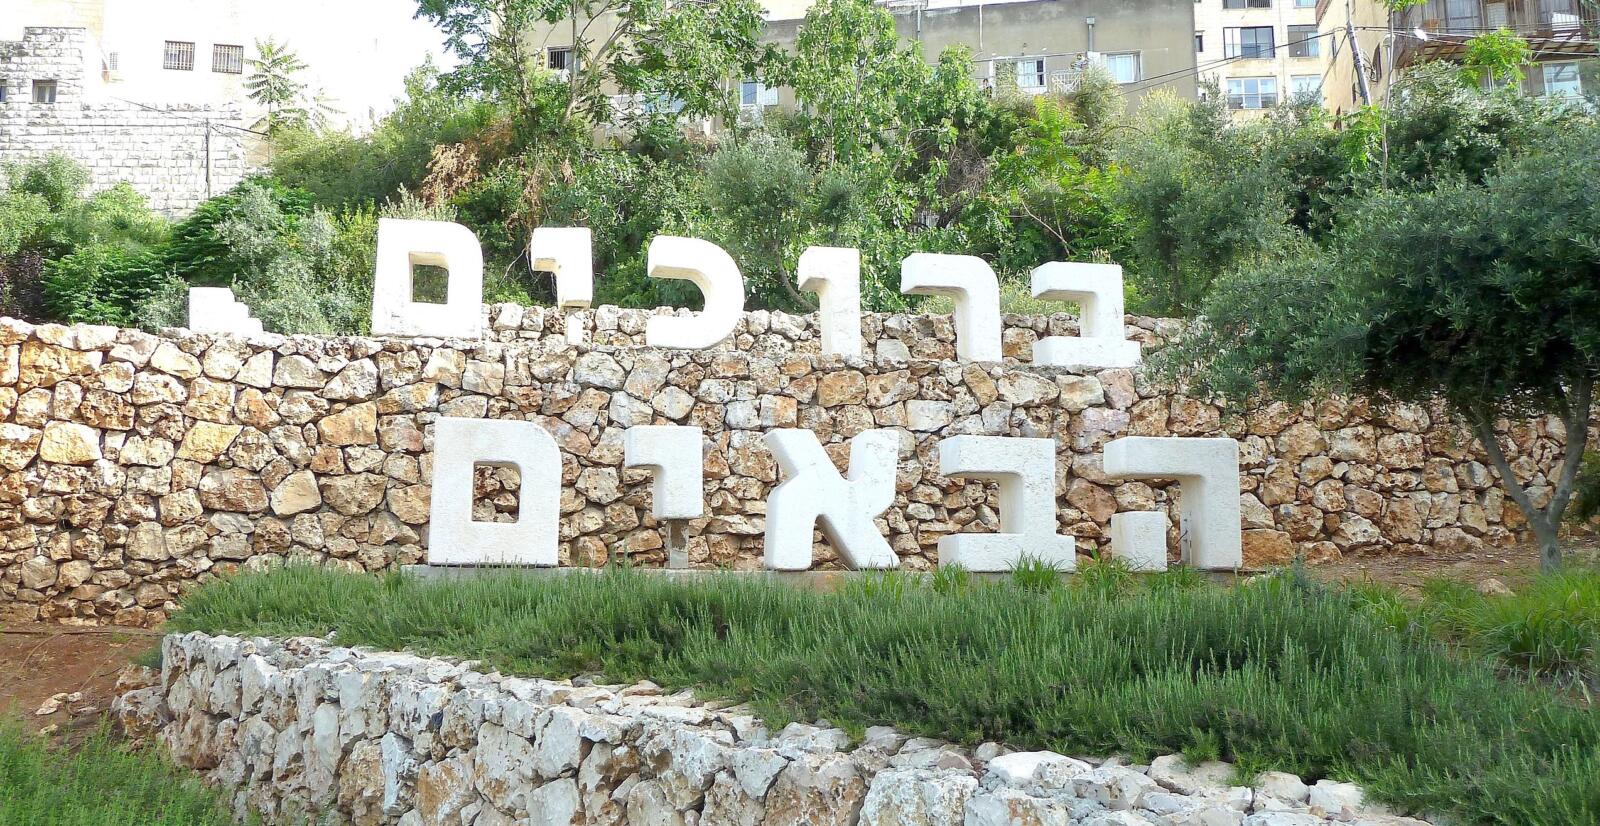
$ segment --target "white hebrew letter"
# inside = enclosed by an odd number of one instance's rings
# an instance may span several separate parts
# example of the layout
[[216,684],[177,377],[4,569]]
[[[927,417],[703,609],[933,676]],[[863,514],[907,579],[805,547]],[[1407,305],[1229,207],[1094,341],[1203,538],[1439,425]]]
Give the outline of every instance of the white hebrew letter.
[[902,261],[901,291],[905,294],[928,295],[947,295],[953,297],[957,358],[963,361],[1000,361],[1002,357],[998,283],[992,268],[977,256],[922,253],[914,253]]
[[821,348],[824,355],[860,357],[862,352],[860,316],[860,251],[854,248],[808,247],[800,256],[797,269],[799,289],[815,292],[819,298],[818,316],[821,333]]
[[553,273],[555,279],[557,306],[564,308],[586,308],[591,305],[593,292],[592,234],[589,228],[566,228],[540,227],[533,230],[528,250],[531,270]]
[[1140,360],[1139,343],[1125,339],[1123,274],[1120,265],[1050,262],[1032,270],[1032,294],[1041,300],[1077,302],[1080,307],[1080,336],[1076,338],[1058,336],[1042,338],[1034,344],[1033,364],[1100,369],[1135,366]]
[[990,534],[951,534],[940,539],[938,549],[940,566],[958,564],[973,572],[1009,571],[1026,557],[1036,558],[1065,572],[1076,569],[1076,539],[1056,534],[1056,445],[1053,439],[1042,439],[964,435],[944,439],[939,445],[940,474],[953,478],[998,481],[1000,502],[1000,533]]
[[231,289],[222,287],[191,287],[188,294],[188,328],[195,332],[246,335],[260,335],[263,331],[262,321],[251,316],[248,306],[237,300]]
[[1161,478],[1176,480],[1180,486],[1180,539],[1181,559],[1187,564],[1210,570],[1236,569],[1242,564],[1240,496],[1237,441],[1229,438],[1124,437],[1109,442],[1104,448],[1103,467],[1107,477],[1130,479]]
[[696,284],[704,295],[704,309],[692,317],[653,316],[648,319],[646,330],[646,346],[685,349],[704,349],[714,346],[731,334],[744,310],[744,283],[736,264],[728,253],[713,243],[704,240],[669,236],[658,236],[651,241],[647,253],[648,275],[653,278],[688,280]]
[[652,512],[657,520],[698,518],[703,514],[703,483],[704,465],[701,430],[696,426],[632,426],[625,431],[625,467],[639,467],[653,471]]
[[777,429],[766,432],[764,439],[788,478],[772,490],[767,501],[764,566],[775,570],[804,570],[812,567],[812,529],[818,522],[831,545],[852,568],[894,568],[900,561],[873,520],[894,502],[899,436],[891,429],[866,430],[850,440],[849,480],[842,478],[812,431],[800,429]]
[[[398,219],[379,219],[371,326],[373,335],[453,337],[476,337],[482,334],[483,265],[481,247],[470,229],[452,222]],[[440,304],[413,301],[413,268],[418,265],[440,266],[448,271],[447,301]]]
[[1110,525],[1110,552],[1113,557],[1123,560],[1131,570],[1145,572],[1157,572],[1167,570],[1166,542],[1167,530],[1167,518],[1165,513],[1160,511],[1139,511],[1112,514]]
[[[553,437],[539,424],[524,421],[441,417],[435,422],[433,475],[431,485],[428,563],[435,565],[504,564],[554,566],[559,562],[558,551],[561,456]],[[521,475],[518,520],[513,523],[477,522],[472,516],[475,465],[515,466]]]

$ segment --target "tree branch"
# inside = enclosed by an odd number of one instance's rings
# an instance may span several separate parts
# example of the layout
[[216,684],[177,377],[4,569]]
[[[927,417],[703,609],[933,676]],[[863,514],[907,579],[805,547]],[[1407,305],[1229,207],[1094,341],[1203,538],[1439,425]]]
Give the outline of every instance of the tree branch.
[[1511,468],[1494,432],[1492,419],[1481,409],[1476,408],[1466,411],[1475,433],[1502,479],[1502,484],[1515,502],[1531,520],[1539,517],[1540,511],[1533,506],[1531,499]]
[[1566,429],[1566,441],[1563,458],[1555,490],[1549,508],[1553,520],[1559,523],[1574,491],[1575,481],[1581,465],[1588,439],[1588,424],[1593,402],[1594,377],[1587,374],[1581,374],[1563,395],[1566,401],[1566,415],[1562,418]]

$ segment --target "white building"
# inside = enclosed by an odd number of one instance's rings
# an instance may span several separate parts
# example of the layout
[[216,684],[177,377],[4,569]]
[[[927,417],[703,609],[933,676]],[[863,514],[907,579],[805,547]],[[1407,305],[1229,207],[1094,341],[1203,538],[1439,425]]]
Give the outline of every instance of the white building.
[[117,99],[150,105],[239,106],[251,122],[259,115],[246,98],[243,83],[258,40],[275,39],[286,44],[309,66],[300,78],[337,110],[330,121],[359,131],[389,110],[402,91],[404,75],[429,57],[443,58],[442,36],[428,21],[412,19],[417,5],[409,0],[275,0],[271,2],[243,2],[239,0],[2,0],[6,10],[0,16],[0,41],[21,41],[24,27],[70,27],[86,29],[89,42],[83,97],[89,101]]
[[1201,79],[1215,79],[1231,110],[1241,117],[1255,116],[1281,102],[1301,96],[1311,97],[1320,105],[1325,105],[1324,81],[1341,45],[1342,34],[1319,29],[1316,0],[1197,0],[1194,7],[1196,62]]

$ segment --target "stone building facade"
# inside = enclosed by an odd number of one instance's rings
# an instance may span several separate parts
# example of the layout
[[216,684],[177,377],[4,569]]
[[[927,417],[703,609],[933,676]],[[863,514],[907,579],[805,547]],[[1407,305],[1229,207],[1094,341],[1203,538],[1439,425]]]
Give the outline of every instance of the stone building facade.
[[[759,567],[767,496],[780,477],[762,432],[795,426],[813,431],[842,470],[848,465],[847,439],[869,428],[893,428],[900,438],[895,501],[877,522],[906,569],[931,569],[942,535],[999,528],[994,486],[946,479],[937,472],[939,440],[961,434],[1049,437],[1058,442],[1057,524],[1085,553],[1106,549],[1110,516],[1119,511],[1164,509],[1176,526],[1175,486],[1106,478],[1100,459],[1105,442],[1123,435],[1230,436],[1240,441],[1245,565],[1382,553],[1465,553],[1514,543],[1525,524],[1470,436],[1433,409],[1335,398],[1301,408],[1274,405],[1237,418],[1124,369],[1084,373],[1029,365],[1036,338],[1076,332],[1071,316],[1006,316],[1004,363],[958,363],[950,316],[867,314],[862,319],[867,358],[820,357],[815,317],[750,312],[716,350],[672,351],[642,347],[647,312],[604,307],[579,314],[592,344],[572,347],[557,309],[496,305],[486,338],[465,340],[151,334],[105,327],[40,325],[0,319],[0,619],[156,624],[190,586],[216,574],[298,558],[361,571],[426,559],[434,421],[440,416],[523,419],[544,425],[562,449],[561,564],[595,566],[621,555],[644,567],[664,565],[664,532],[650,514],[650,474],[622,468],[625,428],[646,423],[703,427],[705,516],[688,524],[688,551],[694,567]],[[1554,418],[1500,425],[1513,470],[1544,499],[1566,435]],[[476,479],[475,518],[508,521],[516,511],[518,480],[510,470],[481,468]],[[1127,333],[1152,348],[1179,328],[1176,321],[1133,318]],[[836,553],[816,536],[817,568],[840,568]]]
[[86,166],[91,174],[90,190],[105,189],[125,180],[148,199],[152,209],[170,216],[185,214],[206,198],[227,191],[247,174],[247,157],[256,136],[244,130],[237,108],[177,104],[143,105],[99,93],[101,68],[98,53],[90,48],[86,32],[79,28],[27,28],[21,41],[0,41],[0,164],[52,153],[66,154]]

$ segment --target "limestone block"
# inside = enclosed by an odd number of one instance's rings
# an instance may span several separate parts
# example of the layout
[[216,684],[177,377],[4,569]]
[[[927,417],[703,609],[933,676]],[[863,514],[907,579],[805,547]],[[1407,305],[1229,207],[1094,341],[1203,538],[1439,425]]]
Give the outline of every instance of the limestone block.
[[[449,222],[402,219],[380,219],[379,223],[373,291],[372,335],[456,337],[476,337],[482,334],[482,251],[475,236],[467,227]],[[413,301],[413,267],[419,265],[440,266],[448,271],[447,299],[444,305]]]
[[259,335],[263,333],[262,321],[251,316],[248,306],[236,299],[231,289],[223,287],[191,287],[188,296],[188,328],[194,332],[245,335]]
[[1138,511],[1112,514],[1110,521],[1110,550],[1112,556],[1122,560],[1134,571],[1157,572],[1167,570],[1166,544],[1168,521],[1165,513],[1160,511]]
[[651,316],[646,326],[646,346],[683,349],[705,349],[716,345],[729,336],[744,312],[744,283],[737,266],[729,254],[713,243],[698,239],[670,236],[658,236],[651,241],[646,255],[649,277],[690,281],[700,289],[704,297],[704,310],[689,317],[669,316]]
[[914,253],[902,261],[901,292],[905,294],[950,296],[954,302],[954,321],[956,328],[956,348],[958,359],[964,361],[1001,361],[1002,355],[998,281],[991,267],[977,256],[922,253]]
[[1140,479],[1159,478],[1176,480],[1180,486],[1180,533],[1181,558],[1187,564],[1210,570],[1234,569],[1242,565],[1242,551],[1238,443],[1230,438],[1136,437],[1115,439],[1104,446],[1103,471],[1112,478]]
[[1042,338],[1033,345],[1033,364],[1045,366],[1064,366],[1085,369],[1130,368],[1140,362],[1140,348],[1138,342],[1126,340],[1124,325],[1124,294],[1122,268],[1118,265],[1059,262],[1050,262],[1034,269],[1031,276],[1033,297],[1043,300],[1076,302],[1080,308],[1080,336],[1076,338],[1057,336]]
[[642,425],[628,428],[625,434],[625,467],[646,469],[653,473],[652,512],[656,519],[691,519],[701,517],[704,511],[703,480],[702,431],[699,427]]
[[940,566],[959,564],[970,571],[1008,571],[1028,556],[1065,571],[1076,569],[1076,546],[1074,537],[1056,534],[1056,445],[1053,439],[1037,439],[963,435],[945,439],[939,443],[939,473],[947,477],[998,482],[999,489],[999,534],[953,534],[941,538],[938,545]]
[[815,292],[819,300],[818,320],[822,354],[859,358],[862,353],[860,309],[860,251],[854,248],[808,247],[799,258],[797,272],[799,289]]
[[[441,565],[503,564],[557,566],[561,459],[555,440],[538,424],[522,421],[441,417],[435,423],[433,473],[430,501],[428,564]],[[518,520],[514,522],[476,522],[472,516],[475,465],[515,467],[520,475]]]
[[900,561],[873,520],[893,503],[899,444],[899,434],[891,429],[866,430],[851,438],[849,478],[842,478],[813,432],[801,429],[777,429],[765,433],[764,440],[788,478],[772,490],[767,501],[764,565],[771,570],[805,570],[812,566],[812,529],[817,523],[835,550],[853,568],[894,568]]

